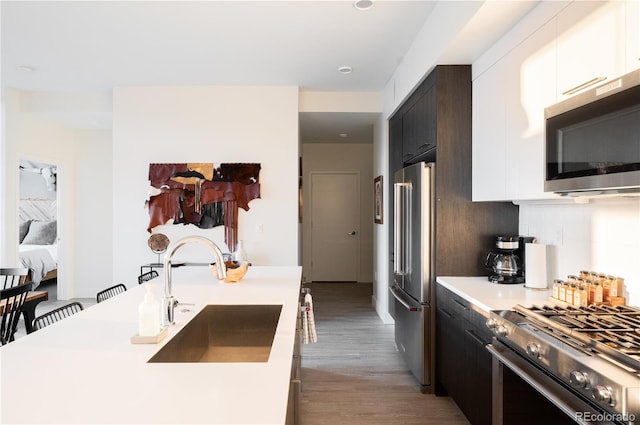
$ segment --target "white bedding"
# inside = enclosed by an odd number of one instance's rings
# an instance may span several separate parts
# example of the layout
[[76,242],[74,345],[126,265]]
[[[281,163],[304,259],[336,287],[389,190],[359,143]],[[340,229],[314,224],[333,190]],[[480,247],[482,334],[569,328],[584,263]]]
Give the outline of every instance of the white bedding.
[[38,286],[45,275],[51,271],[57,269],[57,244],[51,245],[20,245],[19,251],[20,253],[20,259],[24,267],[29,268],[31,272],[34,289]]

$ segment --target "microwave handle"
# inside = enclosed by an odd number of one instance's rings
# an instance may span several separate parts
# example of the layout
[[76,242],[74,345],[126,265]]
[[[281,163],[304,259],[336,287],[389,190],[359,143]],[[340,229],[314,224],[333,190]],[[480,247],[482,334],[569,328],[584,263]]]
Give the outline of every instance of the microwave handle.
[[602,81],[606,80],[607,77],[595,77],[595,78],[580,84],[562,93],[564,95],[570,95],[582,90],[595,84]]

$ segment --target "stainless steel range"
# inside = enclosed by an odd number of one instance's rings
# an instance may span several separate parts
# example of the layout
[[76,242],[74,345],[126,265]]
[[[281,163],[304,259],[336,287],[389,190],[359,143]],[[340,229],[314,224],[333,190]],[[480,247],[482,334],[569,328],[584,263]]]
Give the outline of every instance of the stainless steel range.
[[[592,306],[584,308],[549,306],[527,308],[519,305],[512,310],[491,312],[487,325],[494,333],[494,342],[487,347],[494,357],[494,367],[499,360],[500,367],[507,366],[535,388],[575,421],[581,423],[604,423],[637,424],[640,419],[640,308],[626,306]],[[500,415],[501,406],[494,406],[494,419]]]

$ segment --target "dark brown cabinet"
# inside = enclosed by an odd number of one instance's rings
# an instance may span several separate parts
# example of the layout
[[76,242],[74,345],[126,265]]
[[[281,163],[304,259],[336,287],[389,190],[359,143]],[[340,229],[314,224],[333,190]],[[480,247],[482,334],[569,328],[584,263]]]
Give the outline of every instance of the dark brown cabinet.
[[[509,202],[491,202],[475,203],[471,201],[471,100],[472,96],[471,65],[438,65],[389,120],[389,174],[387,190],[390,215],[387,219],[389,235],[389,280],[393,282],[394,178],[395,172],[412,163],[421,161],[436,162],[435,192],[436,196],[435,259],[435,275],[446,276],[475,276],[485,274],[484,261],[487,251],[493,248],[496,234],[518,234],[518,207]],[[426,150],[425,143],[432,147]]]
[[[471,202],[471,154],[472,148],[471,115],[472,86],[470,65],[438,65],[389,120],[389,161],[388,196],[389,211],[394,212],[394,173],[413,162],[435,162],[435,213],[432,276],[477,276],[487,274],[484,263],[487,252],[493,248],[496,234],[518,234],[518,207],[509,202]],[[485,361],[480,354],[481,350],[469,353],[462,349],[463,344],[470,346],[476,333],[467,333],[462,323],[448,317],[450,311],[437,311],[431,308],[429,335],[436,335],[436,324],[444,323],[442,330],[450,327],[459,337],[452,339],[440,338],[438,342],[430,341],[430,362],[430,375],[447,382],[441,386],[450,392],[461,391],[453,400],[462,404],[472,403],[463,401],[468,394],[464,387],[473,388],[473,382],[463,382],[465,375],[457,374],[454,369]],[[386,220],[388,224],[389,282],[393,284],[394,237],[394,218],[392,212]],[[430,287],[432,299],[437,299],[434,281]],[[394,317],[393,302],[390,302],[390,314]],[[479,400],[491,394],[487,393],[474,398]],[[490,410],[490,400],[487,405]]]
[[445,392],[455,401],[472,425],[491,425],[492,357],[484,346],[491,342],[491,334],[484,324],[487,318],[475,309],[468,301],[438,284],[436,291],[437,296],[436,353],[438,360],[436,373],[440,392]]
[[405,164],[415,163],[421,161],[430,151],[436,147],[437,137],[437,102],[435,84],[435,78],[432,78],[411,97],[404,112],[401,116],[402,126],[402,159]]

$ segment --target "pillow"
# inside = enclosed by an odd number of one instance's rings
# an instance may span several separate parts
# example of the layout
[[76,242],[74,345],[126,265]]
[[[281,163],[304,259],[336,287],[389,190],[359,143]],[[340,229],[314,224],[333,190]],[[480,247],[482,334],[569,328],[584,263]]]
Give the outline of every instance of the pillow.
[[28,232],[32,220],[27,220],[25,221],[20,223],[19,226],[19,243],[22,243],[24,239]]
[[26,245],[50,245],[55,243],[57,234],[57,220],[51,221],[32,221],[27,234],[22,243]]

